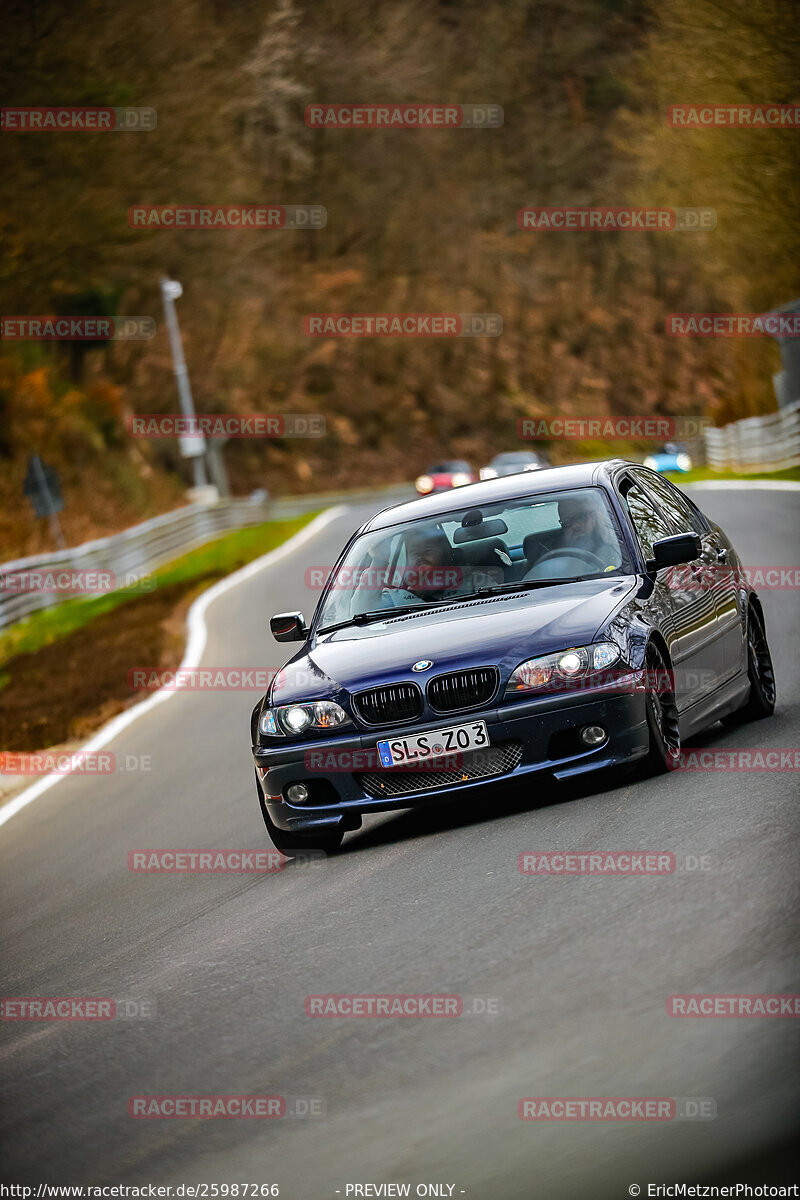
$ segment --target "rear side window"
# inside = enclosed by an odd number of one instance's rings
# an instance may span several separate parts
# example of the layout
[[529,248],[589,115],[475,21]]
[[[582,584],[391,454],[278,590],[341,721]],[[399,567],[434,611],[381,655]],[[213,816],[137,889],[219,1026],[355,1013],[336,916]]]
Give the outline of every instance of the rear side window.
[[696,532],[702,536],[709,532],[708,523],[699,510],[674,486],[656,474],[636,471],[635,474],[638,482],[642,483],[654,496],[662,509],[680,532]]

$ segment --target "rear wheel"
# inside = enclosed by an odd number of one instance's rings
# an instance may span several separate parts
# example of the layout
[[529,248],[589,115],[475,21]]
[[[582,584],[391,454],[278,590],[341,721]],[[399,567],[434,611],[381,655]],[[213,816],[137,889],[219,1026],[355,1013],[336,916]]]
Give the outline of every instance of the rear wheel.
[[646,677],[646,691],[645,702],[647,723],[649,732],[649,751],[642,764],[645,774],[658,774],[674,770],[680,763],[681,740],[678,713],[671,676],[663,654],[655,643],[649,643],[645,657]]
[[748,610],[747,633],[748,655],[748,675],[750,683],[750,692],[747,702],[739,709],[722,719],[722,723],[727,726],[735,726],[748,721],[760,719],[771,715],[774,711],[776,700],[776,691],[774,671],[763,621],[755,606],[751,604]]

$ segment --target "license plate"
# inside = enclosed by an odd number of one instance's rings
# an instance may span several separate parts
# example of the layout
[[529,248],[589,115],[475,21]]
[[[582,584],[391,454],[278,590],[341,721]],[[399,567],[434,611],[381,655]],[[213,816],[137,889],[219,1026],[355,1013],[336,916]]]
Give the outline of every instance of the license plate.
[[425,760],[459,754],[467,751],[486,747],[490,745],[485,721],[476,721],[447,729],[439,729],[416,735],[379,741],[377,745],[381,766],[385,768],[402,765],[424,764]]

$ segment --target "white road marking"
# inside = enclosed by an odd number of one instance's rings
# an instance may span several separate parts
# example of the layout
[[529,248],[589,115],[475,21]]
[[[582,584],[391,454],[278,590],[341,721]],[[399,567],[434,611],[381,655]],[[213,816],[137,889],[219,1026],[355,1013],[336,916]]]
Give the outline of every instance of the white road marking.
[[[179,670],[190,670],[199,666],[206,643],[208,631],[205,619],[205,612],[216,599],[285,556],[292,553],[345,511],[347,506],[338,505],[322,513],[286,542],[213,585],[193,602],[187,615],[188,642]],[[163,687],[146,699],[121,713],[105,725],[88,741],[70,756],[77,757],[83,752],[93,752],[105,746],[141,716],[180,692],[181,688]],[[49,774],[25,790],[0,809],[0,827],[41,795],[74,772],[59,774]]]
[[[791,491],[800,490],[800,482],[784,480],[764,480],[741,478],[742,479],[696,481],[687,483],[685,488],[712,490],[786,490]],[[677,484],[681,486],[679,479]]]

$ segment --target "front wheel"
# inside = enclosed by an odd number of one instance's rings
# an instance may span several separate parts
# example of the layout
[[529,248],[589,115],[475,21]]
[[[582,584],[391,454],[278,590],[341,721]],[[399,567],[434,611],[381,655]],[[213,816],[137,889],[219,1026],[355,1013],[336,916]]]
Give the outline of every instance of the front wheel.
[[322,832],[306,835],[283,830],[274,824],[269,815],[257,774],[256,784],[260,807],[267,831],[276,849],[287,856],[293,856],[304,852],[321,851],[328,855],[340,847],[345,832],[340,830]]
[[763,719],[774,712],[776,700],[776,691],[774,671],[765,631],[763,620],[752,603],[748,610],[747,636],[748,650],[748,675],[750,683],[750,692],[747,702],[739,709],[722,719],[722,723],[727,726],[735,726],[751,720]]
[[316,835],[301,835],[281,830],[266,815],[265,820],[270,837],[276,849],[288,856],[292,856],[311,851],[321,851],[327,855],[339,848],[344,836],[342,831],[321,833]]
[[649,732],[649,751],[642,763],[644,774],[659,774],[676,769],[680,764],[681,742],[678,714],[671,674],[660,649],[654,642],[647,647],[645,660],[646,672],[646,691],[645,702],[647,723]]

